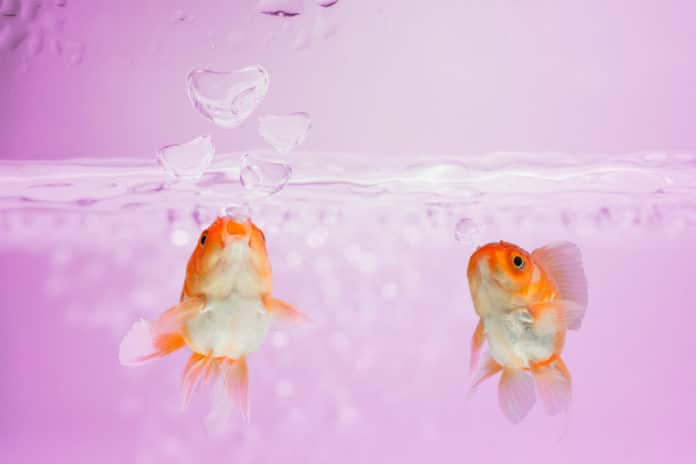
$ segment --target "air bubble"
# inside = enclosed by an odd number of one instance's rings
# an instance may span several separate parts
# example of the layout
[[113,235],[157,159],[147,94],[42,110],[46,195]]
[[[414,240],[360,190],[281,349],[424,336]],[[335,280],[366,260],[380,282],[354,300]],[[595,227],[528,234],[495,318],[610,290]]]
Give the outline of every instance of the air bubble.
[[306,138],[311,128],[311,119],[308,113],[301,112],[284,115],[268,115],[264,116],[259,119],[259,134],[280,153],[286,153],[292,150],[303,142]]
[[240,182],[248,192],[255,196],[266,196],[274,194],[283,189],[288,182],[292,172],[291,167],[286,164],[268,161],[259,160],[248,154],[246,154],[242,157],[240,175]]
[[454,235],[456,240],[461,243],[472,244],[480,239],[481,228],[479,224],[473,220],[468,218],[464,218],[456,223]]
[[256,65],[229,72],[221,72],[204,69],[196,69],[190,72],[186,79],[186,83],[189,96],[193,104],[203,116],[220,126],[233,129],[243,123],[258,106],[267,93],[269,84],[269,76],[265,69],[260,66]]
[[215,154],[215,149],[211,136],[202,136],[183,144],[165,146],[158,151],[158,160],[161,166],[173,176],[179,178],[194,180],[199,178],[205,171],[210,164]]

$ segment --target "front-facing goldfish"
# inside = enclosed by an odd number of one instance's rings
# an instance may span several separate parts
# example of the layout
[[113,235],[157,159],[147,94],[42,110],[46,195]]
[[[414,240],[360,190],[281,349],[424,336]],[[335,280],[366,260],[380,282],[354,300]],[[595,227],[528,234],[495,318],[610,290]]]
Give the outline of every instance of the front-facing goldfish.
[[[121,342],[119,357],[123,365],[136,365],[160,358],[186,346],[193,352],[184,370],[182,381],[183,406],[187,405],[194,389],[199,382],[210,377],[219,377],[230,401],[217,406],[225,408],[235,404],[248,419],[248,378],[246,356],[258,349],[266,336],[272,316],[292,321],[305,320],[300,312],[291,306],[271,296],[272,287],[271,272],[262,231],[247,219],[217,218],[201,235],[188,263],[180,303],[167,310],[154,321],[141,320],[135,323]],[[218,417],[226,417],[226,411],[210,411]]]
[[569,409],[571,397],[571,377],[560,356],[564,345],[566,330],[579,328],[587,305],[587,283],[584,273],[579,249],[571,243],[562,243],[546,246],[529,253],[515,245],[501,241],[478,248],[471,257],[468,266],[468,279],[475,310],[480,319],[473,336],[471,346],[471,369],[478,364],[479,353],[485,340],[490,350],[474,380],[473,387],[502,370],[498,393],[500,406],[506,417],[514,423],[521,422],[536,401],[534,382],[547,414],[553,415]]

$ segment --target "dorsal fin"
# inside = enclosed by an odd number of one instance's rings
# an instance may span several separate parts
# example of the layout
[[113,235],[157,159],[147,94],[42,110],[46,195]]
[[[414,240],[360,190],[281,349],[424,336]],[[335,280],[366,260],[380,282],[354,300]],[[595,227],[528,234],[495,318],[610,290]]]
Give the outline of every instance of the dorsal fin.
[[542,247],[532,252],[532,256],[535,262],[543,268],[556,285],[560,293],[559,297],[563,299],[572,301],[582,306],[583,308],[587,306],[588,299],[587,280],[584,272],[580,250],[575,244],[568,242],[559,242]]

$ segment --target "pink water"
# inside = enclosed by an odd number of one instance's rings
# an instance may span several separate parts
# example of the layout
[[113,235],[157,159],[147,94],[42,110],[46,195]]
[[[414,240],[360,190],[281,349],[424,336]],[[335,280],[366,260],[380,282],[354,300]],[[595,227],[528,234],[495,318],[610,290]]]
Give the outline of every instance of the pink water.
[[[1,362],[0,461],[5,462],[358,462],[692,462],[696,411],[693,337],[696,258],[696,133],[690,127],[696,118],[696,70],[688,59],[696,46],[689,22],[695,8],[688,2],[446,2],[346,1],[324,8],[316,2],[191,2],[19,1],[0,0],[0,310]],[[277,295],[301,308],[318,323],[314,328],[273,327],[261,349],[249,358],[251,423],[235,416],[226,436],[210,437],[204,429],[208,392],[198,391],[188,412],[179,411],[179,377],[187,356],[182,352],[143,367],[127,368],[118,363],[118,343],[134,319],[154,316],[177,301],[187,260],[201,228],[227,208],[238,208],[244,199],[267,236]],[[574,381],[573,414],[562,441],[563,418],[545,416],[539,404],[519,426],[510,425],[498,410],[495,381],[487,382],[467,401],[470,338],[476,324],[464,268],[475,246],[500,238],[531,249],[552,241],[569,240],[580,245],[589,282],[590,305],[581,330],[569,334],[564,355]],[[184,78],[193,67],[233,70],[261,63],[271,75],[268,95],[242,126],[224,130],[201,116],[188,99]],[[218,152],[199,180],[175,178],[155,161],[157,149],[209,133]],[[297,112],[311,114],[312,129],[304,144],[288,154],[275,154],[257,133],[259,116]],[[247,153],[258,162],[282,162],[292,169],[274,195],[253,195],[240,182]],[[264,14],[269,4],[301,12],[287,17]],[[269,170],[268,182],[284,180]]]

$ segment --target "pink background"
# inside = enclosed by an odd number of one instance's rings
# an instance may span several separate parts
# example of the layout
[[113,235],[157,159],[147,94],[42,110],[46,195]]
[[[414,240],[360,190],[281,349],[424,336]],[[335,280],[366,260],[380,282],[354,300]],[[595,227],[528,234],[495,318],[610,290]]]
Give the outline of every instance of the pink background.
[[[498,409],[494,382],[488,381],[471,401],[466,401],[469,338],[476,324],[465,278],[465,264],[476,243],[459,243],[417,204],[399,204],[379,219],[357,213],[364,199],[347,206],[333,219],[324,212],[310,219],[303,206],[260,217],[268,237],[277,295],[302,308],[320,323],[314,331],[274,328],[264,346],[250,358],[252,422],[244,427],[237,417],[227,437],[208,438],[203,425],[208,395],[199,391],[189,412],[178,412],[178,379],[186,357],[183,352],[142,368],[122,368],[117,358],[119,340],[136,317],[152,317],[176,301],[193,237],[180,247],[172,243],[162,216],[112,216],[4,211],[0,215],[0,398],[0,462],[128,462],[341,463],[370,462],[693,462],[696,424],[694,353],[695,250],[692,227],[672,235],[652,225],[654,218],[627,224],[610,223],[589,233],[558,223],[487,231],[479,242],[504,238],[530,249],[561,238],[576,241],[582,249],[590,285],[590,308],[581,332],[570,333],[564,357],[574,377],[575,395],[571,428],[560,443],[562,419],[545,417],[538,406],[519,427],[508,425]],[[303,150],[375,153],[375,161],[408,153],[465,155],[497,150],[597,153],[696,149],[696,68],[693,64],[696,3],[684,1],[342,1],[325,11],[308,2],[298,18],[260,16],[251,1],[140,1],[68,0],[64,8],[47,1],[34,19],[0,17],[0,46],[11,26],[44,32],[42,49],[34,56],[27,38],[16,50],[0,49],[0,158],[22,160],[79,157],[153,157],[158,147],[212,133],[221,152],[264,146],[256,131],[258,114],[304,111],[313,115],[313,130]],[[271,91],[252,118],[234,131],[216,128],[193,109],[184,89],[184,76],[194,66],[231,70],[255,62],[271,72]],[[333,33],[293,49],[298,34],[316,29]],[[418,212],[409,223],[392,219],[408,207]],[[65,19],[62,27],[45,25],[43,15]],[[55,38],[64,43],[60,55],[50,48]],[[12,2],[1,0],[0,13]]]
[[[27,59],[23,44],[16,53],[0,53],[0,114],[2,118],[0,156],[20,159],[96,156],[149,156],[161,146],[212,133],[223,152],[261,146],[255,117],[236,130],[216,129],[193,110],[184,88],[184,77],[192,67],[205,66],[223,70],[259,63],[271,72],[271,91],[257,114],[305,111],[313,115],[314,129],[304,148],[309,150],[464,154],[497,150],[588,152],[623,152],[658,149],[695,149],[696,135],[691,122],[696,119],[696,67],[691,63],[696,39],[692,25],[696,4],[689,1],[501,1],[473,1],[344,0],[325,10],[308,1],[302,15],[284,19],[258,14],[251,0],[153,1],[69,0],[62,9],[45,4],[42,14],[64,18],[62,31],[30,23],[32,30],[42,28],[47,38],[40,53]],[[338,24],[333,35],[312,40],[305,49],[292,48],[302,30],[313,32],[318,13],[332,13],[321,21]],[[70,52],[52,53],[48,40],[55,37],[84,44],[83,60],[70,66]],[[174,21],[177,11],[185,12],[186,21]]]

